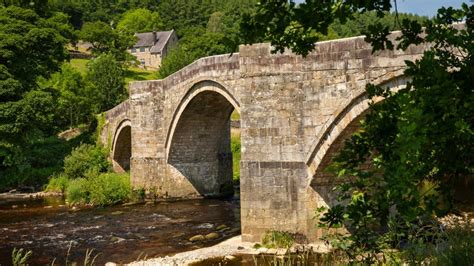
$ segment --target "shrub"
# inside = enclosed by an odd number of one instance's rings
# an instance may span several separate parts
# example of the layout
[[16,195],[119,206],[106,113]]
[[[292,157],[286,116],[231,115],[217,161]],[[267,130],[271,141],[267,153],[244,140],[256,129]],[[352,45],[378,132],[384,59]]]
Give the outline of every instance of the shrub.
[[446,231],[445,236],[445,242],[440,244],[436,250],[436,253],[434,257],[435,265],[474,265],[474,233],[469,226],[465,228],[459,227],[452,229]]
[[60,192],[63,194],[65,193],[67,189],[69,184],[69,180],[67,176],[63,174],[59,174],[61,175],[54,176],[50,179],[46,187],[45,191],[52,192]]
[[67,201],[71,204],[82,204],[89,203],[90,199],[89,194],[90,196],[90,194],[88,186],[88,181],[83,178],[79,178],[77,179],[69,181],[69,185],[67,189]]
[[268,231],[265,235],[262,241],[263,246],[267,247],[268,248],[289,248],[293,245],[294,241],[293,237],[290,233],[277,231]]
[[241,153],[241,149],[240,134],[231,137],[231,149],[233,157],[233,180],[235,181],[239,181],[240,179],[240,167]]
[[139,188],[132,190],[131,199],[132,201],[137,202],[141,202],[145,201],[146,197],[146,189],[144,187],[140,187],[142,188]]
[[88,144],[82,144],[73,150],[70,155],[67,156],[64,161],[64,173],[67,177],[71,179],[87,177],[85,176],[89,175],[97,175],[100,173],[105,172],[111,168],[110,164],[107,159],[107,152],[103,148]]
[[80,178],[71,181],[67,190],[67,198],[70,204],[92,204],[98,206],[102,206],[111,205],[126,201],[130,199],[132,194],[129,175],[127,174],[104,173],[94,176],[90,176],[87,178]]
[[131,188],[129,175],[127,174],[105,173],[107,174],[101,174],[95,178],[89,179],[90,203],[101,206],[111,205],[126,201],[131,198]]

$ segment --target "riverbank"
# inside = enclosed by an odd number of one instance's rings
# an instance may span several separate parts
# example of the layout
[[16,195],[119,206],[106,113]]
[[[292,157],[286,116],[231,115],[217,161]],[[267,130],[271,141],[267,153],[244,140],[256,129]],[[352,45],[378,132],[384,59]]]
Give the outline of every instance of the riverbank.
[[[167,265],[187,265],[211,258],[220,257],[231,256],[237,254],[247,253],[252,251],[254,243],[248,242],[243,242],[240,235],[226,240],[214,246],[197,249],[195,250],[178,253],[172,256],[168,256],[138,261],[133,262],[127,265],[136,266]],[[115,263],[108,263],[109,266],[115,265]]]
[[[219,258],[225,258],[231,261],[237,256],[255,256],[264,254],[277,255],[280,253],[284,254],[289,250],[285,249],[280,249],[254,248],[256,243],[242,241],[241,235],[238,235],[213,246],[179,253],[172,256],[168,256],[144,260],[137,261],[127,264],[131,266],[147,266],[162,265],[167,266],[190,265],[200,265],[199,263],[210,259]],[[325,253],[329,252],[328,247],[322,243],[318,244],[313,244],[305,245],[304,249],[310,249],[317,253]],[[112,266],[117,264],[109,262],[107,265]]]
[[0,201],[18,200],[25,199],[39,199],[49,197],[59,197],[63,196],[62,193],[58,192],[49,192],[43,191],[31,193],[30,192],[26,193],[11,191],[12,192],[0,193]]

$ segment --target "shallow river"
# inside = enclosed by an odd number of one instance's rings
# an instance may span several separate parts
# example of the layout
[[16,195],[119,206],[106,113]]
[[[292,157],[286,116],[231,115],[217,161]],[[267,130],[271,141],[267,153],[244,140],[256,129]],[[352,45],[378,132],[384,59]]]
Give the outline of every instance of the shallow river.
[[[87,249],[94,249],[93,255],[100,253],[96,261],[99,265],[107,262],[124,263],[133,261],[138,258],[163,256],[211,245],[240,233],[239,201],[209,200],[196,200],[172,202],[162,202],[151,205],[120,206],[104,208],[72,210],[64,205],[64,201],[60,198],[50,198],[37,200],[10,200],[0,199],[0,265],[11,265],[11,253],[14,247],[33,251],[32,259],[29,260],[30,265],[39,265],[50,264],[56,257],[56,263],[63,266],[67,256],[69,261],[83,262]],[[187,241],[191,237],[198,234],[206,234],[216,231],[216,227],[223,224],[232,228],[220,234],[221,238],[197,244]],[[71,244],[69,256],[66,255]]]

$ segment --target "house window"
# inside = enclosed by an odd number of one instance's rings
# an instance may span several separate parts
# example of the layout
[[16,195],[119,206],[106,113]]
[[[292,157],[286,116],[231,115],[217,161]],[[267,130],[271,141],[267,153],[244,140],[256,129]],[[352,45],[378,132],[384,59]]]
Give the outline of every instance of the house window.
[[140,50],[140,52],[145,52],[145,48],[143,47],[141,47]]
[[143,59],[141,59],[140,62],[142,65],[145,65],[145,60]]

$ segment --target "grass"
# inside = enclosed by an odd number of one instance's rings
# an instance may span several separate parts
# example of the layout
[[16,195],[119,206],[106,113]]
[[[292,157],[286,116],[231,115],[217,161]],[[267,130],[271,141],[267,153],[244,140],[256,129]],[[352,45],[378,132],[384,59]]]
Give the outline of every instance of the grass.
[[130,67],[126,72],[125,78],[125,82],[128,84],[129,82],[134,81],[150,80],[157,79],[157,71],[155,71],[147,70],[136,67]]
[[24,251],[21,247],[18,251],[16,248],[14,248],[12,254],[12,265],[17,266],[23,265],[27,265],[26,263],[31,256],[32,255],[32,251]]
[[294,241],[294,237],[290,234],[286,232],[276,231],[268,231],[264,236],[262,240],[262,245],[267,248],[289,248],[293,245]]
[[59,174],[52,177],[50,179],[45,189],[45,191],[50,192],[58,192],[64,194],[66,194],[65,193],[70,181],[69,180],[67,176],[63,174]]
[[74,68],[79,71],[82,75],[85,75],[87,70],[87,63],[91,60],[87,59],[71,59],[69,64]]
[[[128,83],[133,81],[152,80],[157,78],[156,75],[157,71],[147,70],[141,68],[135,67],[129,67],[125,72],[125,81],[128,85]],[[87,59],[71,59],[69,64],[83,75],[85,75],[87,71],[87,63],[91,60]]]
[[241,150],[240,130],[232,130],[231,133],[231,148],[233,160],[233,180],[236,181],[240,180],[240,170]]
[[240,116],[239,112],[236,111],[238,110],[234,110],[231,115],[231,120],[235,121],[240,120]]

